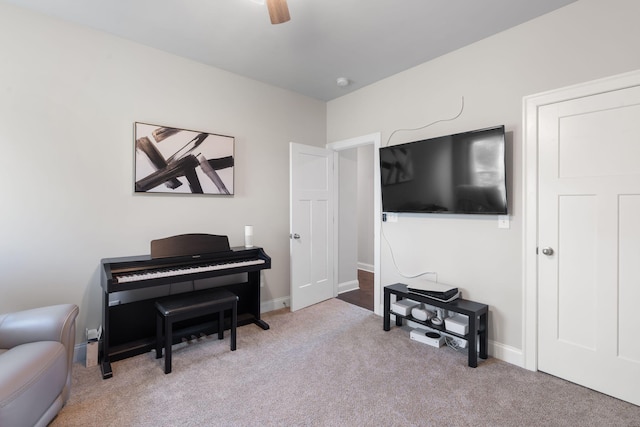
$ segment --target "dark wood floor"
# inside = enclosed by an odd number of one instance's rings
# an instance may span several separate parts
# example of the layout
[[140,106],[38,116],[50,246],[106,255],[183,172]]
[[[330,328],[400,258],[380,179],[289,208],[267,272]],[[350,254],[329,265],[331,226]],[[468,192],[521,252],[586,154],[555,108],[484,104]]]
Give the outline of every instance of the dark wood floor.
[[358,270],[358,278],[360,289],[339,294],[338,299],[364,308],[373,311],[374,309],[374,288],[373,284],[374,274],[363,270]]

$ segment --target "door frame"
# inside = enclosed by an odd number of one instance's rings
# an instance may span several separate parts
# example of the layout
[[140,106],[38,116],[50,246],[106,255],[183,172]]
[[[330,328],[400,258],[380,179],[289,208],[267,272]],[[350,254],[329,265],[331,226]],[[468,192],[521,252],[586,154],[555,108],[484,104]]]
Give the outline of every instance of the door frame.
[[[355,148],[368,145],[373,145],[374,151],[373,171],[374,178],[373,195],[374,205],[373,209],[374,223],[374,313],[382,317],[382,303],[380,279],[380,234],[381,204],[380,181],[379,156],[379,150],[381,142],[381,132],[370,134],[330,143],[325,146],[334,152],[334,219],[339,217],[339,200],[336,196],[339,190],[339,168],[335,167],[338,163],[339,151]],[[338,251],[339,240],[337,234],[339,232],[338,227],[334,227],[334,296],[338,295],[338,277],[339,249]]]
[[533,95],[528,96],[523,99],[523,187],[523,318],[523,368],[534,371],[538,371],[538,257],[537,253],[538,239],[538,111],[540,107],[551,104],[640,85],[640,70],[630,72]]

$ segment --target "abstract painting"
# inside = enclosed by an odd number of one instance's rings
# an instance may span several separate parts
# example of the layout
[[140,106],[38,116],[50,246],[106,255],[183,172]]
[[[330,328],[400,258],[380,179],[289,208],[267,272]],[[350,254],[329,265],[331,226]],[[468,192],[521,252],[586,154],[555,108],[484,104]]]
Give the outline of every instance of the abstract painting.
[[205,194],[228,195],[234,194],[234,137],[136,122],[134,127],[135,149],[135,192],[182,194]]

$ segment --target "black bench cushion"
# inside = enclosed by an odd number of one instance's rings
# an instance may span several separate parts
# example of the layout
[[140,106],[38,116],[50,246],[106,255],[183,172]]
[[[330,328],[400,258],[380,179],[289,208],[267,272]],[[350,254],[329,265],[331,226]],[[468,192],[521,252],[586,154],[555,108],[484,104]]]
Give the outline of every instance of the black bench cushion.
[[213,310],[217,307],[224,306],[231,306],[233,301],[237,301],[238,297],[230,291],[224,290],[209,290],[196,293],[189,293],[174,295],[162,298],[156,301],[156,308],[165,316],[176,316],[188,312],[205,310],[209,309]]

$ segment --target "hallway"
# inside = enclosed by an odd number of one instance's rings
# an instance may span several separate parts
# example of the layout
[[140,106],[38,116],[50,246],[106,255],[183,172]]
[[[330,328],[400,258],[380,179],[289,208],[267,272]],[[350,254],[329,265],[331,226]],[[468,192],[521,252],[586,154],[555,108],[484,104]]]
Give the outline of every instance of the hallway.
[[374,274],[363,270],[358,270],[359,289],[339,294],[337,298],[341,300],[361,307],[371,311],[374,311]]

